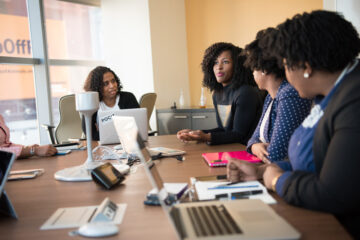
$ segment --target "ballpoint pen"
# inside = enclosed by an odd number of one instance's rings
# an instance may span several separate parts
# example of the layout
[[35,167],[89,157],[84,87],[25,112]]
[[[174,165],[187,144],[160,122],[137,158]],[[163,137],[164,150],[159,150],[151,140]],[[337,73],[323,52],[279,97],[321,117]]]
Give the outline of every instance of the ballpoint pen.
[[235,181],[237,182],[232,182],[224,184],[218,185],[215,187],[219,187],[228,186],[240,183],[245,182],[243,181]]
[[245,188],[256,188],[260,186],[258,185],[244,185],[240,186],[220,186],[212,187],[208,188],[208,190],[212,190],[225,189],[230,189]]

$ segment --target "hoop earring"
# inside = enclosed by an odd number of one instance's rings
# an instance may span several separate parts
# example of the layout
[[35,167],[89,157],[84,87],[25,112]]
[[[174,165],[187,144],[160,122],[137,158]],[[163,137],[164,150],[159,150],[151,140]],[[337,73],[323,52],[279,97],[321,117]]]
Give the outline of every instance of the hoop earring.
[[309,78],[309,73],[305,72],[304,74],[304,78]]

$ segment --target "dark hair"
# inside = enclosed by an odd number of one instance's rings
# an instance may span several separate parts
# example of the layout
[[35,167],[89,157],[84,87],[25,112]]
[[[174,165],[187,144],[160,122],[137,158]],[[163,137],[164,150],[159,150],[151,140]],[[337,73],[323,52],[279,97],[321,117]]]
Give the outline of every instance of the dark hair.
[[86,80],[85,79],[84,90],[87,91],[95,91],[99,93],[99,98],[100,102],[103,99],[102,90],[104,86],[103,79],[104,74],[108,72],[111,72],[114,76],[118,86],[118,93],[122,90],[122,85],[119,78],[118,77],[110,68],[102,66],[98,66],[90,72]]
[[283,23],[278,26],[279,32],[273,40],[268,43],[273,46],[274,54],[277,58],[280,65],[285,58],[286,64],[288,68],[303,67],[306,61],[312,68],[318,70],[324,70],[330,72],[334,72],[344,69],[349,62],[354,60],[360,51],[360,40],[357,32],[351,23],[345,20],[339,13],[321,10],[317,10],[310,13],[306,13],[295,15],[292,19],[288,19]]
[[212,91],[215,90],[215,91],[223,89],[222,84],[218,83],[214,74],[213,67],[217,58],[222,52],[226,51],[230,51],[233,63],[233,73],[231,81],[232,87],[236,89],[245,84],[248,85],[256,86],[252,73],[250,69],[243,66],[245,60],[245,56],[240,55],[242,49],[230,43],[220,42],[212,45],[206,49],[203,60],[201,64],[204,75],[203,82],[203,86],[208,88]]
[[243,52],[246,56],[246,60],[244,66],[249,68],[253,70],[257,70],[265,72],[267,74],[274,74],[277,78],[281,78],[281,79],[285,77],[285,72],[283,67],[279,67],[277,62],[277,58],[273,57],[268,54],[267,43],[268,39],[277,33],[277,30],[274,28],[267,28],[267,29],[259,31],[256,36],[255,40],[247,45],[246,46]]

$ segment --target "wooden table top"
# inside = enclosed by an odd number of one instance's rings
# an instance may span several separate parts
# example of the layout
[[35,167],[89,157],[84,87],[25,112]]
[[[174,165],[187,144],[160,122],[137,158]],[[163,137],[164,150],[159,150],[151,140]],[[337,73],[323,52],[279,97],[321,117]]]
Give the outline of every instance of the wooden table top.
[[[160,207],[148,206],[143,205],[146,193],[152,188],[141,165],[136,166],[121,185],[110,191],[101,188],[93,182],[64,182],[55,180],[53,176],[55,172],[64,168],[83,164],[86,158],[87,151],[74,151],[66,156],[56,156],[48,158],[36,158],[16,161],[12,170],[44,168],[46,173],[34,179],[8,182],[5,189],[14,206],[19,218],[18,220],[2,216],[0,218],[0,239],[52,239],[85,239],[77,236],[69,237],[68,232],[75,229],[47,230],[40,230],[41,225],[59,208],[97,205],[101,203],[104,198],[109,197],[114,203],[126,203],[127,207],[123,221],[119,228],[119,234],[108,239],[176,239],[176,235],[169,221]],[[151,148],[159,146],[180,149],[187,152],[185,161],[181,162],[173,158],[165,158],[161,160],[155,161],[161,176],[165,182],[189,182],[189,178],[193,176],[201,176],[225,174],[227,168],[209,168],[201,158],[201,153],[208,152],[243,150],[245,146],[238,144],[232,144],[216,146],[209,146],[205,144],[189,143],[180,143],[174,135],[150,137],[148,143]],[[283,217],[302,234],[302,239],[352,239],[333,215],[304,209],[288,205],[284,201],[274,194],[278,204],[271,205],[279,215]]]

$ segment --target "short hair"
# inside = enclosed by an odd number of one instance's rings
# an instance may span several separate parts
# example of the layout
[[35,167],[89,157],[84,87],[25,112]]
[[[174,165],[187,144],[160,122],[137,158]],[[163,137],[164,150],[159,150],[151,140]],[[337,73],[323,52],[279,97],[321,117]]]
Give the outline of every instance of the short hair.
[[269,50],[266,43],[271,36],[276,34],[279,31],[274,28],[267,28],[267,29],[259,31],[256,36],[255,40],[247,45],[244,50],[244,55],[246,55],[246,61],[243,65],[253,70],[257,70],[262,71],[267,73],[265,74],[274,74],[278,78],[285,78],[285,72],[283,67],[279,67],[277,61],[277,57],[271,56],[268,52]]
[[345,19],[339,13],[321,10],[317,10],[310,13],[306,13],[296,15],[291,19],[287,19],[285,22],[278,25],[279,32],[272,42],[268,42],[273,46],[274,54],[278,60],[279,64],[283,64],[283,59],[286,59],[286,65],[291,69],[298,67],[304,67],[306,61],[313,69],[331,72],[335,72],[344,69],[349,62],[354,61],[360,50],[360,41],[359,36],[353,25]]
[[218,83],[214,74],[213,67],[217,58],[222,52],[230,50],[233,64],[233,72],[231,81],[232,87],[236,89],[243,85],[249,85],[256,86],[252,73],[250,69],[243,66],[243,64],[246,58],[240,55],[242,49],[230,43],[223,42],[219,42],[212,45],[206,49],[203,60],[201,64],[204,75],[203,80],[203,86],[208,88],[212,91],[217,91],[223,89],[222,84]]
[[98,66],[92,70],[85,81],[84,86],[84,90],[87,91],[95,91],[99,93],[99,100],[101,101],[103,98],[102,91],[104,86],[103,79],[104,74],[108,72],[112,73],[114,76],[118,86],[118,90],[117,93],[121,92],[122,86],[122,85],[119,78],[110,68],[102,66]]

